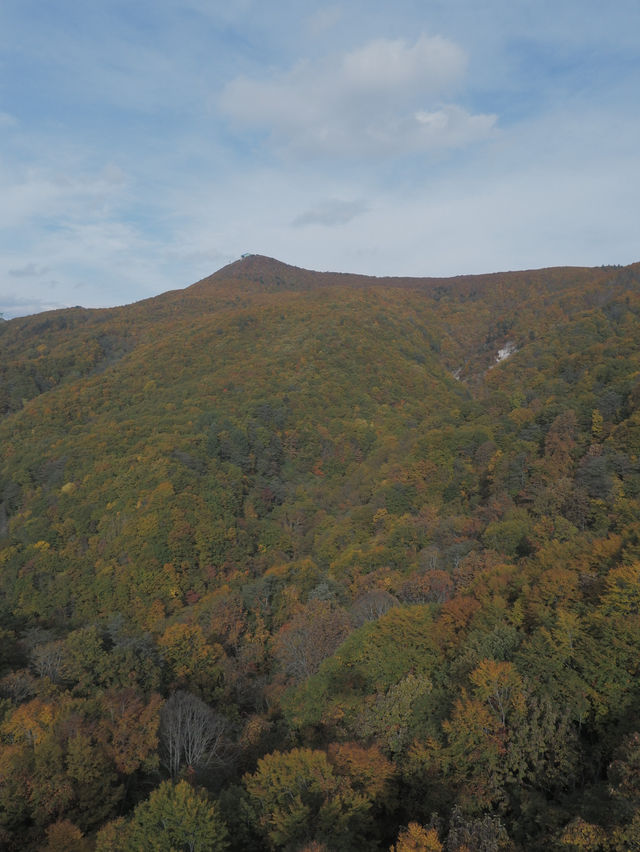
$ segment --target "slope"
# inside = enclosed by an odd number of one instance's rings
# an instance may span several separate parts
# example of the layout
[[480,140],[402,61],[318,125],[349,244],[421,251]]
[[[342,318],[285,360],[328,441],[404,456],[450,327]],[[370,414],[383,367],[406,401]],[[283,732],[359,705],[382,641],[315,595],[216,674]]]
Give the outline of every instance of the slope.
[[[596,840],[605,832],[625,849],[637,817],[632,773],[638,712],[640,505],[640,268],[557,269],[444,279],[380,279],[311,272],[252,255],[187,288],[119,309],[62,311],[0,324],[3,415],[0,419],[0,627],[3,641],[0,710],[0,839],[9,849],[41,848],[44,832],[62,821],[91,837],[117,814],[130,815],[150,788],[179,773],[217,793],[236,848],[294,848],[313,838],[331,848],[388,848],[403,824],[441,814],[433,829],[448,849],[465,836],[513,848],[569,848],[585,824]],[[217,713],[228,741],[225,756],[192,765],[166,759],[168,713],[184,700],[203,702]],[[284,819],[275,841],[266,790],[282,772],[280,752],[301,772],[300,790],[311,789],[307,771],[337,778]],[[112,824],[101,849],[127,848],[126,825],[120,847]],[[323,822],[313,810],[321,799],[335,819]]]

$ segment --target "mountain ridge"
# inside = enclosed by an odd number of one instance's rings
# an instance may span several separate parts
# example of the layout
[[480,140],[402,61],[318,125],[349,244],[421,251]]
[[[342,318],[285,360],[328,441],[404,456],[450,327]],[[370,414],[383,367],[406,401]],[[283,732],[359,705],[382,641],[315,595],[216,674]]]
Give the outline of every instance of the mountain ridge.
[[[6,376],[16,358],[31,387],[24,398],[38,394],[42,388],[55,385],[61,376],[71,376],[79,369],[82,375],[93,369],[105,369],[133,347],[136,339],[152,339],[161,329],[213,311],[249,309],[242,299],[254,300],[285,293],[312,294],[370,289],[378,293],[420,293],[442,316],[443,329],[448,329],[449,340],[447,369],[469,379],[489,366],[493,356],[485,346],[490,344],[496,353],[507,343],[510,331],[519,337],[513,344],[521,348],[527,335],[527,324],[534,325],[534,318],[526,317],[521,309],[529,302],[532,289],[537,301],[543,296],[559,303],[562,309],[572,311],[613,298],[627,286],[627,280],[637,280],[640,263],[621,268],[560,267],[444,278],[377,277],[305,270],[262,255],[251,255],[228,265],[191,285],[119,307],[97,309],[67,308],[7,321],[0,324],[0,342],[6,354],[0,372]],[[83,362],[80,353],[48,356],[52,362],[49,376],[41,375],[43,356],[36,351],[38,345],[55,349],[57,340],[66,340],[73,329],[83,329],[82,347],[93,352],[89,365]],[[462,314],[473,304],[483,306],[467,324],[465,334],[456,342],[456,329]],[[0,398],[0,412],[9,404]],[[15,408],[16,398],[8,407]]]
[[[509,270],[487,273],[462,274],[450,276],[378,276],[355,273],[312,270],[295,266],[268,256],[252,254],[230,263],[189,285],[122,305],[99,308],[87,308],[80,306],[53,309],[35,314],[3,320],[0,329],[12,324],[32,324],[45,323],[49,320],[75,316],[78,320],[108,316],[110,312],[134,309],[138,305],[151,305],[157,301],[182,301],[184,296],[197,294],[212,284],[230,286],[231,282],[244,283],[264,283],[265,275],[274,282],[287,283],[293,278],[305,281],[313,281],[324,286],[393,287],[403,287],[428,290],[443,286],[459,285],[459,289],[464,290],[464,285],[480,284],[484,286],[506,279],[524,286],[543,277],[557,281],[569,276],[578,277],[582,280],[606,279],[619,270],[637,271],[640,266],[640,262],[619,266],[584,267],[580,266],[565,266],[545,267],[523,270]],[[35,330],[42,330],[42,325]]]
[[[126,306],[93,312],[77,308],[8,321],[0,329],[0,844],[12,852],[38,852],[49,835],[66,848],[123,852],[159,797],[189,793],[228,826],[232,852],[300,847],[312,840],[326,848],[384,850],[410,830],[436,851],[485,844],[513,852],[575,848],[574,838],[612,836],[612,850],[630,848],[640,814],[635,779],[640,704],[640,267],[543,270],[443,279],[373,279],[312,272],[256,256],[239,261],[186,288]],[[176,750],[174,736],[182,710],[212,734],[199,758]],[[282,779],[293,778],[301,792],[292,802]],[[317,813],[339,814],[325,825]],[[279,813],[281,835],[269,827]]]

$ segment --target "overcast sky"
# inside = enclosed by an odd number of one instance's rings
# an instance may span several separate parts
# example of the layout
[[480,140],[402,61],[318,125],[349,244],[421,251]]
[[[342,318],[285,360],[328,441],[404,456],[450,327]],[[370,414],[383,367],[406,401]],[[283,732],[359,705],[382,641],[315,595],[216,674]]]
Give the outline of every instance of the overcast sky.
[[333,3],[299,0],[2,0],[0,7],[0,310],[7,318],[56,307],[120,305],[192,283],[249,251],[308,268],[382,275],[449,275],[560,265],[626,264],[640,259],[640,2],[633,0],[351,0]]

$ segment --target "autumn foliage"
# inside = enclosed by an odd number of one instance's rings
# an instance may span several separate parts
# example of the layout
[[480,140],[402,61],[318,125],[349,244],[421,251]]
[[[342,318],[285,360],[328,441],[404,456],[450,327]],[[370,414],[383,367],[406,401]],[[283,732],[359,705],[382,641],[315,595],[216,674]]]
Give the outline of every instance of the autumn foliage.
[[559,269],[446,279],[379,279],[311,273],[253,255],[186,289],[120,309],[59,311],[0,324],[0,847],[11,852],[155,849],[248,850],[623,850],[637,848],[640,831],[640,268]]

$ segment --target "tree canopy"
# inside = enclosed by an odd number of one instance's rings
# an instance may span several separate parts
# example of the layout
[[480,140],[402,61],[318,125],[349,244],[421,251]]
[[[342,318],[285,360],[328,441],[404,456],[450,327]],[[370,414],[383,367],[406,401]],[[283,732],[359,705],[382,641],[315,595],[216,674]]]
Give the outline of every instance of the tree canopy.
[[233,266],[187,289],[123,308],[89,312],[78,308],[0,323],[0,847],[13,850],[228,849],[300,850],[631,849],[638,843],[640,738],[640,268],[561,269],[444,279],[373,279],[308,272],[254,257],[241,276]]

